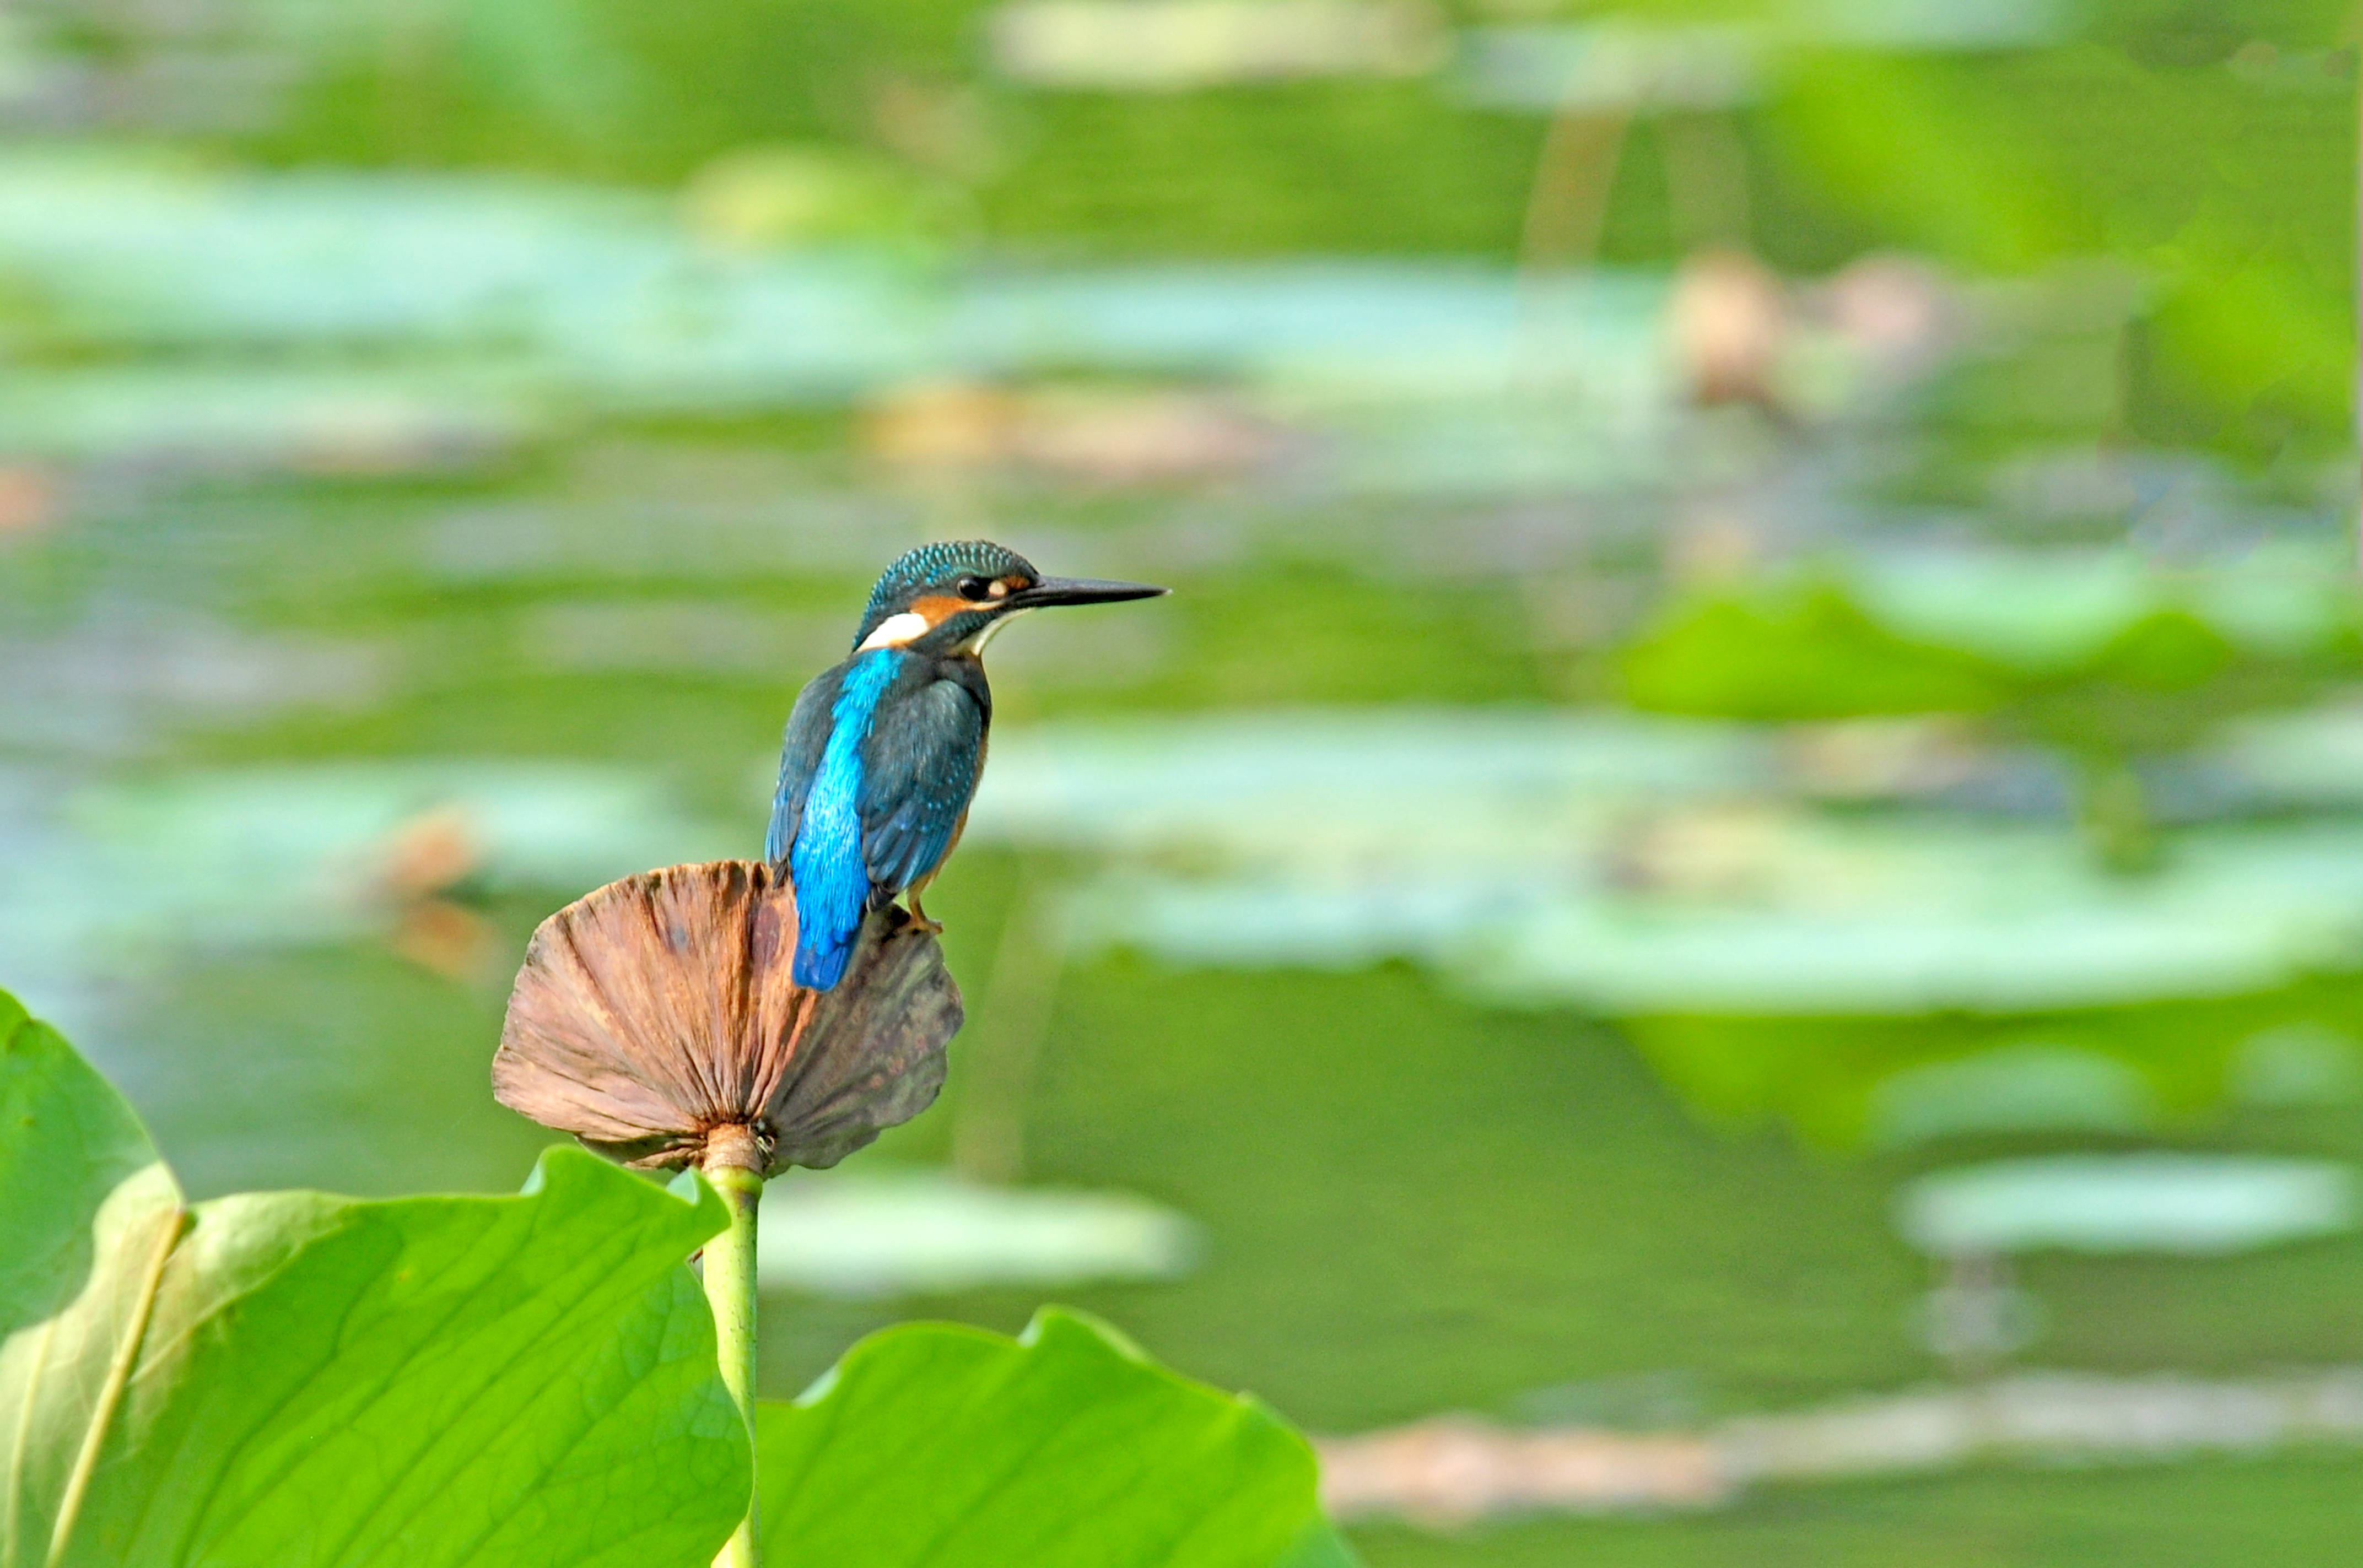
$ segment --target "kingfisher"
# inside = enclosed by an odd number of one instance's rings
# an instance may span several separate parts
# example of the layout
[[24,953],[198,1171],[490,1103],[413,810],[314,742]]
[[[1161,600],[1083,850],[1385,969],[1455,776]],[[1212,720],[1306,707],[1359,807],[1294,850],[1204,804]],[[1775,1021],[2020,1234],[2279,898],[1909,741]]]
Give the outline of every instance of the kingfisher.
[[1001,627],[1019,615],[1042,607],[1114,602],[1162,595],[1168,590],[1140,583],[1043,577],[1024,557],[986,540],[924,545],[895,560],[877,581],[853,638],[851,655],[802,689],[788,721],[765,857],[793,885],[799,925],[792,977],[800,986],[825,992],[838,984],[866,917],[905,895],[913,921],[928,933],[941,930],[923,913],[919,898],[959,841],[984,761],[993,702],[980,655]]

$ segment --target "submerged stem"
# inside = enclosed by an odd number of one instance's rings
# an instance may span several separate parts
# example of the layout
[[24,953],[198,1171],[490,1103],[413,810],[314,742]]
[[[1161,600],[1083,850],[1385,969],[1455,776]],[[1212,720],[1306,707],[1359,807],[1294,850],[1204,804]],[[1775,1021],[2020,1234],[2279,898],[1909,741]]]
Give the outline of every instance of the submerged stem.
[[[730,1208],[729,1229],[705,1246],[703,1285],[715,1316],[720,1375],[745,1421],[751,1450],[755,1438],[755,1373],[757,1358],[757,1214],[763,1185],[761,1174],[748,1162],[755,1154],[752,1138],[726,1139],[718,1134],[738,1129],[724,1129],[709,1138],[702,1171]],[[758,1522],[751,1491],[747,1516],[716,1560],[716,1568],[759,1568]]]

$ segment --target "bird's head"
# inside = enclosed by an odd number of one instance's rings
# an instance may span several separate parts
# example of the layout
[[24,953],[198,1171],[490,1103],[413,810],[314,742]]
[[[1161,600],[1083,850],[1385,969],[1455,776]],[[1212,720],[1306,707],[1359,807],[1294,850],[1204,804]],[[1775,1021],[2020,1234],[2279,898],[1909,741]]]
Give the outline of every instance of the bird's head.
[[1168,590],[1138,583],[1044,577],[1018,554],[986,540],[934,543],[910,551],[891,565],[876,584],[854,640],[856,652],[893,646],[931,653],[978,652],[1001,624],[1027,611],[1044,607],[1119,602],[1161,595]]

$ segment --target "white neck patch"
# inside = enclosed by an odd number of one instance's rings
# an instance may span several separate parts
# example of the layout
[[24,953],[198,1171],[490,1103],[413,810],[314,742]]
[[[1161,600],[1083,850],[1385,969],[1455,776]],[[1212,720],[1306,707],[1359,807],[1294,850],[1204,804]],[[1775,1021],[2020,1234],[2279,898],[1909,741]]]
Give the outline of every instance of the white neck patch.
[[1028,609],[1017,609],[1005,612],[989,622],[966,642],[966,647],[972,654],[981,655],[987,644],[1004,625],[1023,614],[1030,613]]
[[867,652],[882,648],[904,646],[930,630],[932,624],[922,614],[906,611],[889,617],[881,623],[860,646],[856,652]]

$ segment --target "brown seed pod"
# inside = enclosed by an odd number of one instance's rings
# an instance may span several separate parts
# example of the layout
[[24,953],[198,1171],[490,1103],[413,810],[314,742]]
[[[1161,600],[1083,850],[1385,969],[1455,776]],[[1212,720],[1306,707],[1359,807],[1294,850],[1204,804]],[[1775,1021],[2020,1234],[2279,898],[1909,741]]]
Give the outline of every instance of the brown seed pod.
[[629,1166],[671,1169],[704,1162],[707,1154],[772,1176],[793,1165],[826,1167],[926,1108],[945,1078],[944,1047],[963,1021],[961,1000],[935,941],[893,908],[869,920],[840,984],[824,994],[795,986],[790,976],[797,926],[792,889],[759,862],[727,861],[671,867],[610,883],[551,915],[535,933],[515,986],[491,1076],[500,1102]]

